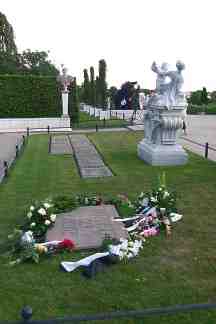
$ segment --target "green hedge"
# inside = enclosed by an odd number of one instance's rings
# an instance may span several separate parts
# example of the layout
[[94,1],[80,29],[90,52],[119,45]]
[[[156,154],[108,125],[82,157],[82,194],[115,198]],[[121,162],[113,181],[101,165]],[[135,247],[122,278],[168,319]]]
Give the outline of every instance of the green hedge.
[[199,114],[203,113],[208,114],[216,114],[216,104],[214,103],[210,103],[206,106],[202,105],[198,106],[192,105],[189,104],[187,110],[187,114]]
[[20,76],[16,75],[0,75],[0,118],[9,118],[15,117],[19,118],[30,117],[54,117],[61,116],[62,112],[61,99],[61,93],[55,77],[35,76],[30,76],[24,75]]
[[212,107],[207,107],[206,112],[206,114],[216,114],[216,106]]

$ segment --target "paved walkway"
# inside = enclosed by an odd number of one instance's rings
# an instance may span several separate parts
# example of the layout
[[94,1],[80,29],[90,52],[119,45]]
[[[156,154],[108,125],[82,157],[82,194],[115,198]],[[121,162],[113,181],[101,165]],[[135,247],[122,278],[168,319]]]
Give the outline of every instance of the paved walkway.
[[7,161],[8,165],[9,167],[15,158],[16,154],[16,145],[18,145],[20,149],[20,147],[23,140],[22,137],[22,135],[18,134],[0,134],[0,183],[3,178],[4,174],[4,161]]
[[[180,137],[180,142],[186,149],[190,150],[195,153],[204,156],[205,154],[205,143],[208,142],[209,146],[208,159],[216,161],[216,116],[214,115],[187,115],[187,135],[183,134],[181,138]],[[197,143],[204,145],[202,146],[195,143]],[[215,149],[215,151],[211,150],[210,148]]]

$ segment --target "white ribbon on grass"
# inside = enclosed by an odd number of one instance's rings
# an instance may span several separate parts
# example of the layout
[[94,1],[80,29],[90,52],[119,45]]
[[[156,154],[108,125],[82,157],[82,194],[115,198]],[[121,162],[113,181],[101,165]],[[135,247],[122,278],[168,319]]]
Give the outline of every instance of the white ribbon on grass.
[[95,261],[95,260],[109,255],[109,252],[105,252],[103,253],[96,253],[92,255],[82,259],[78,261],[72,262],[61,262],[62,267],[68,272],[70,272],[81,266],[89,266],[91,262]]

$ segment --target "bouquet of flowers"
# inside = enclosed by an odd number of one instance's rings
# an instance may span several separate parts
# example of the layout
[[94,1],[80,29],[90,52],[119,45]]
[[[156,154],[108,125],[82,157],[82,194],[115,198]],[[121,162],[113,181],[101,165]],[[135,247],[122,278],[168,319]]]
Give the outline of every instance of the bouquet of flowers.
[[120,219],[125,225],[129,233],[138,237],[139,238],[146,238],[152,236],[158,235],[161,227],[165,228],[167,236],[171,234],[171,226],[172,222],[178,221],[183,216],[177,213],[176,204],[176,193],[168,191],[166,184],[165,173],[159,176],[159,182],[158,187],[151,192],[145,194],[142,192],[135,201],[133,205],[135,206],[136,210],[136,215],[133,217],[125,219]]
[[12,259],[9,264],[12,266],[27,261],[32,261],[38,263],[41,255],[51,255],[59,252],[65,250],[71,252],[75,247],[75,243],[69,239],[65,239],[62,241],[57,241],[42,243],[36,243],[32,231],[23,232],[19,230],[14,230],[14,233],[8,236],[9,241],[13,244],[10,252]]
[[24,226],[24,230],[26,231],[30,230],[33,234],[35,239],[39,240],[44,237],[49,227],[50,227],[54,224],[56,219],[56,215],[54,212],[53,208],[53,204],[51,200],[46,200],[46,201],[32,205],[31,205],[26,214],[26,221]]
[[157,188],[153,190],[149,193],[144,194],[143,192],[140,194],[135,202],[136,207],[136,211],[137,213],[141,213],[147,209],[145,208],[151,207],[155,207],[158,215],[160,219],[166,217],[170,219],[170,215],[171,213],[175,213],[177,212],[176,205],[176,193],[172,192],[169,192],[166,185],[165,173],[161,173],[163,174],[159,177],[159,184]]

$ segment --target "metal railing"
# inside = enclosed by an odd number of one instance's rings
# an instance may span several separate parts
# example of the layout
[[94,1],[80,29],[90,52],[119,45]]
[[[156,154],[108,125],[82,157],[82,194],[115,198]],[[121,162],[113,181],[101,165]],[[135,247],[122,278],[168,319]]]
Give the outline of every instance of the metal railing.
[[209,155],[209,150],[211,150],[215,152],[216,152],[216,148],[213,147],[208,144],[210,143],[206,142],[205,144],[200,143],[190,139],[183,136],[182,135],[182,139],[191,143],[199,146],[204,148],[204,156],[207,160]]
[[85,315],[76,315],[68,317],[47,319],[45,320],[32,320],[33,313],[32,308],[28,306],[24,307],[21,311],[21,321],[0,321],[0,324],[19,324],[23,323],[27,324],[52,324],[67,323],[65,322],[72,323],[79,323],[89,321],[99,321],[106,320],[110,321],[116,319],[142,318],[156,316],[175,315],[179,313],[186,313],[190,312],[199,311],[216,310],[216,303],[207,303],[203,304],[193,304],[179,305],[157,308],[151,308],[139,310],[124,311],[120,311]]

